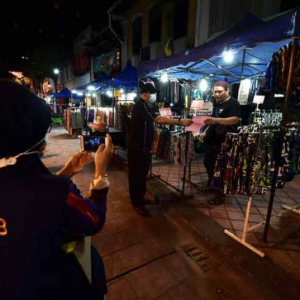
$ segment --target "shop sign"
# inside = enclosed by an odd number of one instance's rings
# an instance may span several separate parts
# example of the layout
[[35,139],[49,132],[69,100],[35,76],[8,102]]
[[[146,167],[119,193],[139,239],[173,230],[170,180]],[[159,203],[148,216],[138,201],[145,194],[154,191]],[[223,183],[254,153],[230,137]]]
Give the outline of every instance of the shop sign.
[[159,111],[161,116],[169,118],[172,118],[172,113],[171,108],[160,108]]
[[253,103],[257,104],[260,105],[258,104],[263,104],[265,99],[265,96],[263,95],[255,95],[254,98]]
[[191,106],[191,108],[189,109],[194,110],[199,110],[203,109],[204,105],[204,101],[202,100],[193,100]]

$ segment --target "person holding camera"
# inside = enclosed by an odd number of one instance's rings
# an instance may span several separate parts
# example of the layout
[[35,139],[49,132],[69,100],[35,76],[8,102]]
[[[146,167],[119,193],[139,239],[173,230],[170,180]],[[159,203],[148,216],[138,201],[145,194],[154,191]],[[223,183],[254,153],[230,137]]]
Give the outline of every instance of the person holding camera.
[[[213,93],[215,101],[213,108],[212,117],[207,118],[204,122],[208,126],[204,132],[198,135],[198,139],[204,142],[205,148],[204,164],[208,176],[208,180],[207,184],[200,187],[200,191],[206,192],[212,190],[212,186],[211,186],[213,178],[215,165],[220,148],[222,143],[225,139],[227,132],[236,132],[237,126],[240,122],[240,103],[229,95],[229,84],[224,81],[219,81],[215,83]],[[224,203],[225,197],[223,191],[214,189],[216,197],[208,202],[212,205],[219,205]]]
[[158,91],[155,87],[154,82],[148,79],[147,81],[140,81],[140,99],[135,104],[133,110],[130,131],[128,154],[129,180],[129,191],[131,200],[136,212],[143,216],[148,216],[148,212],[145,207],[146,181],[147,173],[148,175],[151,159],[151,149],[155,131],[154,127],[154,123],[158,124],[188,126],[192,124],[192,121],[187,119],[175,119],[158,116],[157,117],[150,105],[156,102],[156,95]]
[[104,225],[106,213],[106,203],[109,184],[106,172],[111,156],[112,144],[110,136],[106,137],[105,145],[101,145],[95,156],[95,179],[91,182],[89,198],[84,198],[70,179],[81,170],[91,158],[90,154],[82,152],[75,154],[58,173],[60,176],[52,175],[42,162],[39,155],[45,146],[45,137],[51,122],[51,113],[49,105],[26,88],[11,81],[0,79],[0,128],[0,237],[1,299],[19,300],[24,299],[38,300],[69,299],[100,299],[106,292],[104,269],[100,275],[98,270],[97,284],[89,282],[79,263],[70,249],[65,246],[70,243],[99,232]]

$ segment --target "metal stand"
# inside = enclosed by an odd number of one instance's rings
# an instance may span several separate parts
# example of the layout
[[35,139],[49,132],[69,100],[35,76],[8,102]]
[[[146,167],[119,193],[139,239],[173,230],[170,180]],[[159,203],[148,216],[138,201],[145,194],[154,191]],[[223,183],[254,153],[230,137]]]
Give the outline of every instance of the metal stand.
[[248,199],[246,214],[243,230],[242,238],[240,238],[231,232],[227,230],[224,231],[224,233],[252,251],[258,255],[263,258],[265,255],[263,252],[254,247],[250,244],[246,242],[246,240],[248,232],[249,232],[257,228],[263,224],[261,223],[256,225],[252,227],[248,227],[250,213],[252,202],[252,196],[249,196]]

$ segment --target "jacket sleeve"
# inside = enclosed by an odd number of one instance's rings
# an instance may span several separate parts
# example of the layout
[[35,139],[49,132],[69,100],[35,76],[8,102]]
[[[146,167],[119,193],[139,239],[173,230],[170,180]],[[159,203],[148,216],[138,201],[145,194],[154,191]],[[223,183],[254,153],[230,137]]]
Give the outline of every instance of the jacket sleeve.
[[71,182],[70,190],[68,194],[65,212],[65,230],[66,234],[70,237],[74,237],[79,238],[86,236],[93,235],[100,231],[105,223],[106,211],[106,207],[108,188],[100,190],[93,191],[91,195],[90,199],[85,199],[75,185]]

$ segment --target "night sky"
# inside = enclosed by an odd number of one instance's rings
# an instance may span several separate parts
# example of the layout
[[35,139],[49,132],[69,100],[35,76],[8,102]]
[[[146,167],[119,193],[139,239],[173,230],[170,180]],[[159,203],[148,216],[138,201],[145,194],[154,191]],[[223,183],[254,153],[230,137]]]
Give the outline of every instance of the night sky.
[[107,10],[116,0],[89,0],[81,1],[63,0],[59,1],[49,0],[35,0],[21,1],[5,0],[1,3],[0,16],[0,33],[1,39],[0,56],[0,60],[10,67],[16,69],[22,64],[22,56],[26,57],[30,60],[32,52],[38,47],[43,46],[57,48],[64,52],[71,53],[73,38],[91,23],[93,24],[94,28],[99,30],[108,24]]

